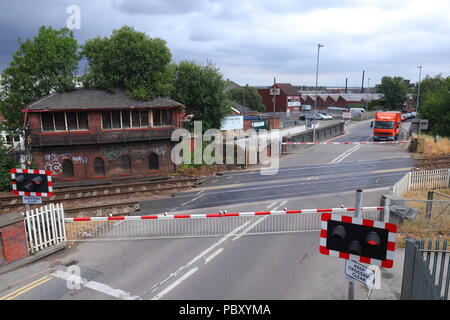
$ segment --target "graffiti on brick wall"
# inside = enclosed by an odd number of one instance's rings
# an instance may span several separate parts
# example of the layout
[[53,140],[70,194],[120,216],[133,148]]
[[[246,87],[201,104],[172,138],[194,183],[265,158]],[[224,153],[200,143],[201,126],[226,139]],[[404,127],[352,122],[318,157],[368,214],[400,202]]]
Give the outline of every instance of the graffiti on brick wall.
[[112,161],[119,157],[123,152],[123,148],[119,147],[115,147],[117,148],[114,148],[109,151],[105,151],[104,154],[108,161]]
[[164,156],[166,154],[166,150],[165,146],[161,145],[162,146],[159,146],[155,148],[153,148],[153,152],[161,156]]
[[61,154],[48,154],[44,155],[44,169],[52,172],[52,174],[57,174],[62,173],[63,169],[62,165],[62,161],[67,160],[65,159],[70,160],[75,164],[87,164],[88,160],[86,156],[76,155],[75,156],[70,153],[65,153]]

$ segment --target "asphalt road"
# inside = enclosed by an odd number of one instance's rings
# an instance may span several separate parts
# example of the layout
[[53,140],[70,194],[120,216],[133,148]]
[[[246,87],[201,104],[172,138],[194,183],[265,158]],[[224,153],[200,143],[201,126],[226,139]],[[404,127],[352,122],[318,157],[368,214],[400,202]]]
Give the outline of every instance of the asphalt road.
[[[347,283],[344,274],[344,261],[319,254],[319,235],[317,231],[275,234],[248,235],[257,223],[266,223],[258,218],[255,223],[238,225],[224,237],[94,242],[77,243],[72,247],[13,273],[0,275],[0,299],[238,299],[346,299]],[[209,178],[197,188],[179,194],[168,200],[143,202],[141,214],[165,212],[180,213],[213,213],[224,209],[229,212],[336,207],[343,205],[347,207],[354,206],[355,189],[364,189],[363,206],[377,206],[381,197],[414,163],[404,145],[346,145],[318,145],[299,150],[280,159],[280,170],[276,175],[261,176],[259,170],[246,170]],[[372,293],[372,299],[399,299],[402,264],[402,251],[398,250],[394,268],[382,270],[382,289]],[[352,126],[348,134],[336,139],[342,141],[362,141],[370,139],[371,129],[367,123],[363,122]],[[355,295],[356,299],[366,299],[367,289],[356,284]],[[69,274],[76,274],[70,280]]]

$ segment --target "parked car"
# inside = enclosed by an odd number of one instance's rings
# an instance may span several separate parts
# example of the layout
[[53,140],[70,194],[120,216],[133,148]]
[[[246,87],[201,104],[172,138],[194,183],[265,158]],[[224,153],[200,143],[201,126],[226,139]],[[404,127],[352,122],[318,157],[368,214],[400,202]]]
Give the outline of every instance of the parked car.
[[327,113],[320,113],[319,115],[321,116],[323,120],[332,120],[333,118],[333,116],[331,114]]

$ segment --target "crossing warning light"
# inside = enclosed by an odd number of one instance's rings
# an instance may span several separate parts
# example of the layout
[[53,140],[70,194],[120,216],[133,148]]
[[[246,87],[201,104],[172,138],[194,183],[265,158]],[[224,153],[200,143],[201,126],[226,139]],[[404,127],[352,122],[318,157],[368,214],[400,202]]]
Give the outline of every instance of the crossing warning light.
[[346,259],[356,260],[360,262],[379,266],[389,268],[393,267],[393,262],[395,246],[396,229],[396,225],[388,223],[365,219],[362,219],[328,213],[322,214],[322,225],[320,239],[320,252],[324,254]]
[[50,171],[46,170],[18,169],[11,169],[12,189],[13,194],[18,195],[33,196],[46,197],[50,197],[53,195],[53,191],[51,175]]

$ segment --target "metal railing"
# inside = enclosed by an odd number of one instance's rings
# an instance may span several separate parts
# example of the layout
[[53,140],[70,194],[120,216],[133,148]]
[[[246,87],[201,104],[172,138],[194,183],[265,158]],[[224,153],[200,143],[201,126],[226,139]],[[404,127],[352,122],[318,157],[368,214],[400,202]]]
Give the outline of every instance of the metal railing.
[[401,295],[401,300],[448,300],[449,296],[450,278],[450,261],[449,257],[450,251],[447,250],[447,240],[438,239],[433,241],[430,238],[427,242],[427,248],[425,248],[425,242],[423,239],[419,241],[412,239],[408,239],[406,245],[402,284]]
[[[73,218],[66,218],[67,241],[118,240],[176,238],[197,237],[214,237],[231,235],[236,236],[243,235],[281,233],[312,231],[320,231],[320,212],[331,212],[344,215],[351,215],[353,210],[346,208],[335,208],[328,211],[321,211],[324,209],[313,209],[285,211],[230,213],[221,214],[175,215],[168,215],[113,217]],[[362,209],[362,218],[383,221],[384,217],[382,207],[369,207]]]
[[392,187],[391,193],[397,196],[402,196],[408,191],[413,190],[417,190],[437,188],[448,188],[450,185],[450,169],[439,169],[437,170],[431,170],[417,171],[409,172]]

